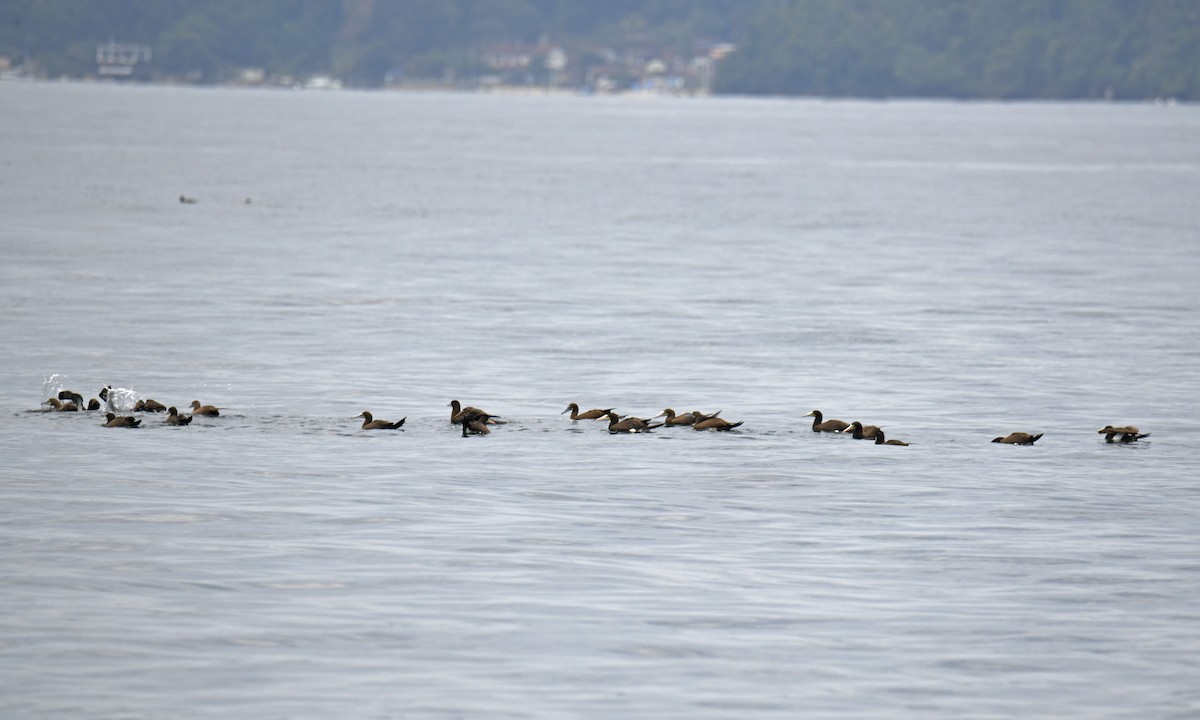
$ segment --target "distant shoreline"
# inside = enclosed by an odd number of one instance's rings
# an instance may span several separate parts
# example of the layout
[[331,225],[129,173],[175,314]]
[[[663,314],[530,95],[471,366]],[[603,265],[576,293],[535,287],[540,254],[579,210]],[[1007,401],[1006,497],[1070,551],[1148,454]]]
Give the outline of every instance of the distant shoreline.
[[0,85],[17,84],[113,86],[204,89],[224,89],[256,91],[302,92],[316,94],[358,93],[377,94],[399,93],[418,94],[466,94],[533,97],[602,97],[607,98],[696,100],[703,99],[741,99],[879,103],[902,102],[924,102],[958,104],[1044,105],[1049,104],[1092,105],[1149,105],[1166,107],[1193,106],[1197,104],[1175,98],[1113,99],[1095,98],[966,98],[947,96],[896,96],[888,97],[723,93],[694,91],[690,92],[660,92],[637,90],[590,92],[584,89],[508,86],[486,87],[455,87],[434,83],[417,83],[379,87],[306,87],[300,84],[286,85],[268,83],[250,84],[233,82],[221,83],[205,83],[181,81],[144,80],[130,81],[91,77],[71,78],[14,77],[0,75]]

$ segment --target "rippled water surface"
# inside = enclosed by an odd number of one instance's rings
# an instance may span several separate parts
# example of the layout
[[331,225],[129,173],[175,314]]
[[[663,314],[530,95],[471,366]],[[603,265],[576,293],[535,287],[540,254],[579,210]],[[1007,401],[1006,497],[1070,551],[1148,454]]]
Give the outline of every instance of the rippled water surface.
[[[861,718],[1190,718],[1200,715],[1200,509],[1197,402],[1200,392],[1200,110],[1183,106],[827,102],[282,92],[0,83],[0,717]],[[183,407],[196,398],[223,411],[178,429],[147,413],[139,430],[103,429],[96,413],[41,413],[40,401],[66,387],[90,397],[111,383],[120,402],[149,397]],[[623,437],[558,414],[570,401],[649,417],[666,407],[715,411],[744,425],[727,434],[669,428]],[[809,430],[808,410],[879,425],[911,447],[884,447]],[[454,398],[507,418],[490,436],[462,438],[447,419]],[[1096,428],[1133,422],[1152,435],[1134,445],[1106,445]],[[402,432],[361,432],[355,414],[408,419]],[[1014,430],[1045,433],[1032,448],[989,443]]]

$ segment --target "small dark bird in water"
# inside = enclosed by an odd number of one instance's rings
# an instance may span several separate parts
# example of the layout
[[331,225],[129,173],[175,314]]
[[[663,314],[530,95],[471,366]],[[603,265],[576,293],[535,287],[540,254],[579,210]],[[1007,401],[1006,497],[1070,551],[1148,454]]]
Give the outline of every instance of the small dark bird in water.
[[663,427],[663,423],[652,423],[647,420],[634,417],[630,417],[622,418],[614,413],[609,412],[607,416],[609,420],[609,425],[608,429],[610,433],[637,433],[646,432],[659,427]]
[[475,416],[482,415],[486,417],[485,423],[493,425],[498,424],[503,424],[498,415],[494,415],[470,406],[463,408],[458,400],[453,400],[448,404],[451,409],[451,415],[450,422],[453,424],[462,424],[463,417],[468,416]]
[[141,420],[130,416],[118,416],[112,413],[106,413],[106,421],[102,427],[111,428],[121,427],[132,428],[136,428],[141,424]]
[[192,422],[192,417],[180,415],[175,407],[171,406],[168,410],[168,414],[164,419],[164,424],[182,426],[186,426]]
[[93,398],[89,400],[85,409],[89,411],[95,411],[100,409],[101,405],[99,399]]
[[112,385],[107,385],[98,392],[100,400],[104,401],[108,400],[109,393],[112,389]]
[[78,411],[79,407],[72,402],[63,402],[56,398],[49,398],[42,403],[50,406],[54,411],[65,412],[71,412]]
[[381,419],[377,420],[373,419],[372,413],[368,411],[363,411],[357,418],[365,419],[360,429],[366,430],[387,429],[398,429],[402,427],[406,421],[406,417],[394,423],[386,420]]
[[864,426],[858,421],[854,421],[848,426],[847,431],[851,432],[853,439],[874,439],[879,429],[877,426],[872,425]]
[[213,416],[219,416],[220,414],[219,409],[210,405],[201,405],[200,401],[194,399],[191,404],[192,410],[192,415]]
[[1138,427],[1129,425],[1117,427],[1108,424],[1097,432],[1105,435],[1105,441],[1108,443],[1114,443],[1114,438],[1119,435],[1117,442],[1124,443],[1129,443],[1134,442],[1150,435],[1150,433],[1141,433]]
[[1041,438],[1044,433],[1032,434],[1021,432],[1015,432],[1006,436],[994,438],[991,442],[996,443],[1023,445],[1031,445]]
[[667,426],[687,426],[694,425],[701,414],[695,411],[684,413],[677,415],[672,408],[667,408],[654,418],[665,417],[664,424]]
[[189,197],[181,194],[179,197],[179,202],[182,204],[194,204],[197,202],[195,198]]
[[146,399],[144,400],[138,400],[134,407],[134,411],[155,412],[166,412],[168,407],[152,399]]
[[837,419],[823,420],[823,413],[819,410],[814,410],[804,416],[806,417],[810,416],[815,417],[812,426],[813,432],[843,432],[850,424]]
[[78,407],[84,407],[84,400],[81,394],[68,390],[63,390],[58,393],[58,399],[62,401],[71,401]]
[[580,413],[579,406],[575,403],[571,403],[559,414],[571,413],[570,419],[573,421],[584,420],[594,420],[605,419],[608,413],[612,411],[612,408],[606,409],[593,409]]
[[493,423],[493,418],[498,417],[473,407],[467,407],[459,411],[451,422],[455,422],[461,426],[463,438],[472,434],[481,435],[490,434],[489,423]]
[[875,434],[875,445],[886,445],[909,446],[909,443],[893,439],[890,440],[885,438],[884,430],[878,428]]
[[699,431],[707,430],[724,431],[728,431],[742,425],[744,421],[732,423],[713,414],[698,420],[692,424],[693,429]]

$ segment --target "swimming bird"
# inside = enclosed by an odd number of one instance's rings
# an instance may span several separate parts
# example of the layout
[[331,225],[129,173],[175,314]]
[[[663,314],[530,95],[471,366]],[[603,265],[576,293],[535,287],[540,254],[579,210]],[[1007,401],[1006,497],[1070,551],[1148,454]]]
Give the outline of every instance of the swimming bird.
[[623,419],[614,413],[610,412],[606,415],[609,420],[609,425],[608,429],[610,433],[636,433],[645,432],[663,426],[663,423],[651,423],[650,421],[630,416]]
[[178,201],[182,204],[194,204],[197,202],[195,198],[185,196],[181,194]]
[[155,412],[166,412],[168,407],[152,399],[146,399],[144,400],[138,400],[134,407],[134,411]]
[[118,416],[112,413],[106,413],[106,423],[103,424],[103,427],[110,428],[120,427],[135,428],[141,424],[141,420],[130,416]]
[[168,414],[164,419],[163,423],[169,425],[186,426],[192,422],[192,416],[185,416],[179,414],[176,407],[172,406],[167,410]]
[[107,402],[110,390],[112,389],[112,385],[105,385],[98,393],[100,400]]
[[701,414],[696,411],[688,412],[678,415],[670,408],[666,408],[663,412],[653,418],[664,417],[664,424],[668,426],[683,426],[694,425]]
[[387,429],[398,429],[402,427],[406,421],[406,417],[394,423],[386,420],[377,420],[373,419],[372,413],[368,411],[363,411],[357,418],[363,418],[364,421],[361,427],[364,430]]
[[813,432],[843,432],[850,424],[837,419],[823,420],[823,413],[819,410],[814,410],[804,416],[805,417],[811,416],[815,418],[812,425]]
[[192,411],[192,415],[213,416],[220,416],[219,408],[209,405],[201,405],[200,401],[194,399],[191,404]]
[[1031,445],[1041,438],[1044,433],[1032,434],[1021,432],[1015,432],[1006,436],[994,438],[991,442],[996,443],[1024,445]]
[[57,398],[49,398],[42,404],[50,405],[53,410],[61,412],[65,411],[68,412],[78,411],[79,407],[73,402],[63,402]]
[[886,445],[909,446],[909,443],[893,439],[886,439],[883,429],[877,429],[874,436],[875,440],[874,444],[878,445],[882,444]]
[[452,411],[450,421],[453,424],[461,424],[464,416],[485,416],[484,422],[488,424],[503,424],[498,415],[494,415],[470,406],[463,408],[458,400],[453,400],[448,404]]
[[1128,426],[1115,427],[1111,425],[1107,425],[1099,430],[1098,433],[1105,434],[1105,441],[1113,444],[1115,435],[1120,435],[1119,443],[1129,443],[1134,442],[1150,435],[1150,433],[1140,433],[1140,430],[1135,426],[1128,425]]
[[735,423],[730,422],[713,414],[698,420],[692,424],[693,429],[699,431],[705,430],[728,431],[742,425],[744,421],[739,421]]
[[81,394],[68,390],[63,390],[58,393],[57,399],[64,401],[70,401],[75,403],[79,407],[84,407],[84,400]]
[[572,421],[605,419],[607,415],[614,408],[604,409],[592,409],[582,413],[579,412],[579,406],[575,403],[570,403],[567,407],[561,414],[571,412],[570,418]]
[[881,428],[873,425],[864,426],[858,421],[854,421],[848,426],[847,430],[851,432],[853,439],[874,439]]
[[89,400],[85,409],[89,411],[94,411],[99,410],[101,406],[99,399],[93,398]]
[[483,435],[490,434],[490,430],[487,425],[492,422],[492,418],[497,417],[476,408],[466,407],[456,414],[457,422],[462,427],[462,436],[465,437],[471,434]]

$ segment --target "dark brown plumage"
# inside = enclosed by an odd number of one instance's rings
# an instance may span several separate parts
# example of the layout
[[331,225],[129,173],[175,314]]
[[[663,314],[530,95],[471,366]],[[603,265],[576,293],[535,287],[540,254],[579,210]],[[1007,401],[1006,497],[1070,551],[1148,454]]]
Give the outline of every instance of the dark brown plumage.
[[848,426],[847,431],[851,432],[853,439],[865,439],[870,440],[875,438],[880,429],[879,427],[872,425],[864,426],[858,421],[854,421]]
[[191,404],[193,416],[199,415],[206,416],[220,416],[219,408],[209,405],[201,405],[200,401],[194,399]]
[[89,411],[95,411],[100,409],[101,407],[99,400],[95,398],[89,400],[87,405],[85,409]]
[[489,424],[495,416],[474,407],[467,407],[455,414],[451,421],[461,425],[463,438],[472,434],[481,435],[490,434]]
[[357,418],[363,418],[364,422],[362,424],[361,429],[365,430],[388,429],[398,429],[402,427],[406,421],[406,417],[394,423],[383,419],[377,420],[373,419],[372,413],[368,411],[363,411]]
[[699,431],[707,430],[724,431],[729,431],[743,424],[744,420],[732,423],[722,418],[718,417],[714,414],[698,420],[692,424],[693,429]]
[[49,405],[54,411],[65,412],[71,412],[78,411],[79,407],[73,402],[63,402],[57,398],[48,398],[43,404]]
[[667,408],[656,417],[664,417],[664,424],[668,426],[687,426],[695,424],[700,413],[693,411],[677,415],[672,408]]
[[823,413],[819,410],[814,410],[804,416],[806,417],[810,416],[814,417],[812,428],[813,432],[843,432],[850,424],[837,419],[823,420]]
[[504,424],[499,419],[501,416],[491,414],[477,408],[469,406],[463,408],[458,400],[453,400],[448,404],[451,409],[451,415],[450,422],[453,424],[461,424],[464,416],[476,416],[481,415],[487,418],[481,421],[492,425],[499,424]]
[[1097,432],[1105,435],[1105,441],[1112,444],[1116,436],[1120,434],[1119,443],[1129,443],[1134,442],[1150,435],[1150,433],[1141,433],[1138,427],[1130,425],[1117,427],[1108,424]]
[[609,425],[608,429],[610,433],[637,433],[646,432],[659,427],[663,427],[663,423],[653,423],[644,419],[633,417],[627,417],[623,419],[614,413],[610,412],[607,416],[609,420]]
[[582,420],[594,420],[605,419],[608,413],[612,412],[613,408],[603,409],[593,409],[580,413],[579,406],[575,403],[570,403],[567,408],[559,414],[571,413],[570,419],[573,421]]
[[1042,437],[1043,433],[1033,434],[1022,432],[1015,432],[1006,436],[994,438],[991,442],[996,443],[1023,445],[1033,445],[1038,439]]
[[191,423],[193,417],[189,416],[184,416],[179,414],[176,407],[173,406],[168,409],[168,413],[163,422],[165,424],[172,425],[185,426]]
[[57,396],[60,401],[71,401],[78,407],[83,407],[84,405],[83,397],[78,393],[68,390],[61,390]]
[[106,413],[106,421],[102,427],[111,428],[123,427],[128,428],[136,428],[141,424],[141,420],[130,416],[117,416],[112,413]]
[[881,429],[877,429],[874,436],[876,445],[886,445],[909,446],[909,443],[893,439],[886,439],[884,431]]
[[168,407],[152,399],[146,399],[144,400],[138,400],[134,407],[134,411],[155,412],[166,412]]

